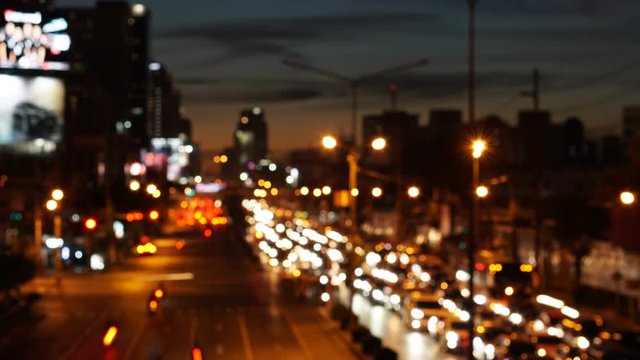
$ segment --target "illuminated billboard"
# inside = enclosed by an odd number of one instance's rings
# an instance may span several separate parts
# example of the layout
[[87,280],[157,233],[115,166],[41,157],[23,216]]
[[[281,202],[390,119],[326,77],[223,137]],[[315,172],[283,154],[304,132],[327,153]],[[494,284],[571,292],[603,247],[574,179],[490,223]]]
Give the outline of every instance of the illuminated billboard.
[[5,9],[0,18],[0,68],[13,68],[35,70],[56,70],[61,71],[68,70],[69,66],[66,55],[71,45],[71,39],[67,32],[68,28],[67,21],[61,17],[53,17],[46,13],[36,12],[25,12],[9,9]]
[[0,127],[0,149],[17,153],[36,154],[49,153],[55,150],[62,137],[62,133],[64,114],[65,88],[63,81],[59,79],[48,77],[25,77],[0,74]]
[[184,140],[180,138],[151,138],[151,152],[144,155],[144,164],[149,168],[160,170],[166,166],[166,170],[167,180],[172,181],[177,181],[182,175],[183,169],[189,165],[189,156],[194,150],[192,145],[184,144]]

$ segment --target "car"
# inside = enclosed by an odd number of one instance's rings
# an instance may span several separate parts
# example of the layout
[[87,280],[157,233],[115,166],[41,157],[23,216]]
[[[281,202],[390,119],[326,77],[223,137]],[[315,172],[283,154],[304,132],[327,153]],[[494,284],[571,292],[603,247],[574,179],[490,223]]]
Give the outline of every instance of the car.
[[142,256],[146,256],[155,254],[157,252],[157,248],[154,244],[149,241],[142,243],[140,243],[135,246],[135,251],[138,255]]
[[451,316],[444,320],[444,327],[441,331],[443,335],[440,337],[442,342],[446,347],[449,352],[458,353],[463,353],[467,351],[471,344],[469,329],[469,322],[462,321],[454,316]]
[[405,299],[402,311],[402,318],[406,324],[415,330],[422,330],[426,329],[433,334],[437,334],[437,325],[439,320],[446,318],[450,316],[450,312],[442,307],[439,296],[429,292],[417,291],[412,291]]
[[556,336],[548,335],[533,335],[531,338],[531,342],[535,345],[536,349],[536,353],[539,357],[543,357],[547,356],[553,358],[564,358],[571,353],[571,347],[561,338]]

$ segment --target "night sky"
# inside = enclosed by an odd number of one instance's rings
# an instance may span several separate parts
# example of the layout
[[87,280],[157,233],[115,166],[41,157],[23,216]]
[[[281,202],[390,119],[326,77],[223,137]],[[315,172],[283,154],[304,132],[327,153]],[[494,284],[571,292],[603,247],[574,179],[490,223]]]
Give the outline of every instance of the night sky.
[[[467,14],[466,0],[325,0],[321,1],[287,0],[215,0],[155,0],[141,2],[150,6],[153,14],[153,57],[168,66],[183,94],[185,113],[193,121],[195,138],[205,149],[220,148],[231,143],[233,130],[241,109],[256,106],[264,107],[269,127],[271,147],[277,149],[316,145],[321,134],[349,130],[349,99],[346,85],[284,66],[281,59],[293,59],[355,77],[422,58],[430,59],[429,66],[367,84],[362,88],[360,114],[375,113],[389,107],[387,85],[393,81],[399,85],[399,108],[420,114],[424,121],[430,108],[457,108],[466,110],[467,42],[466,34]],[[620,131],[623,105],[640,104],[640,0],[480,0],[478,7],[477,115],[497,114],[514,123],[517,110],[531,107],[531,100],[518,94],[530,88],[532,68],[539,67],[542,77],[542,108],[552,110],[554,121],[563,121],[570,115],[580,116],[593,136]],[[58,5],[92,5],[94,0],[57,0]]]

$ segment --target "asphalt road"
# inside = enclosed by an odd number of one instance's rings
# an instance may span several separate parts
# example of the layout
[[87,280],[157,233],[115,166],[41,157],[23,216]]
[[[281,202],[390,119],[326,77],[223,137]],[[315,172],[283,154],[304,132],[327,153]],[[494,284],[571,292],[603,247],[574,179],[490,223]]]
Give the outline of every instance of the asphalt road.
[[[315,306],[294,297],[271,272],[263,271],[259,263],[253,260],[239,238],[223,231],[210,238],[185,238],[185,246],[181,251],[175,248],[176,237],[158,240],[158,254],[147,257],[133,258],[118,268],[102,273],[65,274],[61,287],[57,289],[52,278],[39,277],[24,289],[41,292],[44,296],[29,312],[14,316],[0,325],[0,359],[190,359],[192,348],[197,345],[201,348],[205,359],[355,359],[354,355],[337,335],[334,326],[321,317]],[[152,316],[147,313],[147,298],[162,280],[167,294],[157,314]],[[112,347],[102,346],[102,338],[109,325],[118,326],[118,333]]]

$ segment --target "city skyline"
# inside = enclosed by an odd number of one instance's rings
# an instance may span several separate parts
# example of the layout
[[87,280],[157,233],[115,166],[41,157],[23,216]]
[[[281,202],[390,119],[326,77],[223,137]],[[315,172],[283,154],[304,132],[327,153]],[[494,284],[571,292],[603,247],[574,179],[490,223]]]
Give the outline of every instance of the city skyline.
[[[318,136],[327,132],[349,132],[349,104],[346,85],[283,66],[281,59],[294,59],[351,76],[359,76],[420,58],[429,58],[429,64],[425,67],[369,83],[361,89],[359,115],[381,112],[390,105],[386,88],[391,82],[399,84],[399,108],[420,114],[423,121],[430,108],[455,108],[466,111],[466,28],[467,14],[466,3],[437,0],[426,4],[415,1],[396,3],[352,1],[310,5],[284,1],[267,4],[249,1],[208,3],[184,2],[182,8],[169,11],[170,1],[147,2],[152,12],[152,55],[167,66],[183,94],[186,117],[193,119],[195,139],[205,148],[220,148],[230,145],[240,109],[253,106],[263,107],[270,130],[270,141],[276,149],[303,147],[316,144]],[[542,108],[551,111],[556,122],[573,115],[581,117],[589,133],[620,133],[623,106],[637,104],[637,86],[632,83],[640,68],[640,52],[631,47],[639,32],[636,18],[640,5],[629,1],[603,4],[587,1],[541,2],[521,1],[514,3],[486,0],[478,5],[477,117],[495,113],[514,124],[517,110],[531,108],[531,101],[519,93],[530,88],[532,68],[539,67],[542,77]],[[57,6],[93,5],[93,0],[57,0]],[[299,133],[292,142],[291,132]]]

